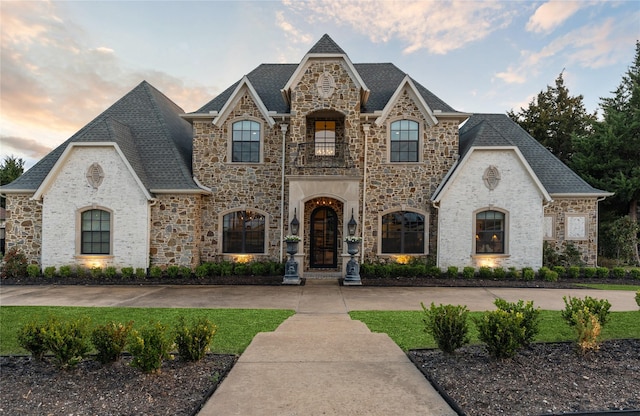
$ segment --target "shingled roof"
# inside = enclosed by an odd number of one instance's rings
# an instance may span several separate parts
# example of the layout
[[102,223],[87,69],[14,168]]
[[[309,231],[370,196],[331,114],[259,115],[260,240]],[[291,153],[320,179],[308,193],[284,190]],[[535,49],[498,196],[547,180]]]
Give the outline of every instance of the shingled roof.
[[[372,113],[383,109],[406,75],[407,74],[391,63],[362,63],[353,65],[370,92],[366,105],[361,108],[361,113]],[[249,80],[267,109],[282,114],[288,113],[290,109],[280,93],[300,64],[261,64],[246,76]],[[412,79],[416,87],[431,110],[440,110],[445,113],[458,112],[413,79]],[[204,114],[214,111],[220,111],[232,94],[240,81],[232,85],[212,100],[191,114]],[[323,54],[346,54],[326,33],[309,51],[306,55]]]
[[473,114],[460,129],[460,150],[461,160],[472,147],[517,146],[525,159],[549,194],[572,194],[602,196],[607,196],[612,194],[592,187],[531,136],[514,121],[504,114]]
[[192,149],[192,126],[179,116],[185,112],[167,97],[144,80],[131,91],[42,159],[14,182],[2,187],[2,191],[35,191],[41,184],[69,144],[87,142],[116,142],[145,187],[150,191],[175,190],[195,190],[199,189],[192,179],[191,167]]

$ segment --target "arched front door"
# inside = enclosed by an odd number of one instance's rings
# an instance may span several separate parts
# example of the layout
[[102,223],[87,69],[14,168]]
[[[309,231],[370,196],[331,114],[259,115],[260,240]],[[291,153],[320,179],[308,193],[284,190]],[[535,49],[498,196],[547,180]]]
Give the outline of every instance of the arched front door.
[[311,213],[310,222],[310,268],[333,268],[337,267],[337,239],[338,221],[336,212],[331,207],[318,207]]

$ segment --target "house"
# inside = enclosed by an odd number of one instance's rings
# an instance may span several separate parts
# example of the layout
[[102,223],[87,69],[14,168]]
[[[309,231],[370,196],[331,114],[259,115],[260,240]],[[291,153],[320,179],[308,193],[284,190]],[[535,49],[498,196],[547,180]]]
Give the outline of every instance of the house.
[[544,240],[559,248],[572,241],[587,264],[596,265],[598,201],[610,195],[587,184],[510,119],[502,114],[473,114],[457,111],[391,63],[356,63],[326,34],[314,45],[298,64],[262,64],[196,111],[188,114],[148,83],[144,81],[13,182],[0,189],[7,197],[7,247],[18,246],[31,261],[44,267],[74,264],[129,267],[180,265],[193,268],[203,262],[225,259],[236,261],[285,258],[283,240],[293,219],[299,223],[300,249],[296,255],[302,276],[315,272],[342,273],[349,257],[344,239],[351,223],[362,240],[360,260],[406,261],[409,257],[433,258],[440,267],[463,266],[541,267]]

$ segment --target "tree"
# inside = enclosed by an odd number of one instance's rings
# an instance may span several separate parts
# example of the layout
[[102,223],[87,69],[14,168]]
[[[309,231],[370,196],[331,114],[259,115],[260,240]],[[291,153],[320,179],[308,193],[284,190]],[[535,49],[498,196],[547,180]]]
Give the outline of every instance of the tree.
[[[600,106],[603,112],[603,120],[595,123],[592,134],[576,138],[577,152],[572,161],[573,166],[583,178],[596,187],[616,193],[611,199],[614,208],[627,214],[634,223],[638,224],[638,202],[640,198],[640,42],[636,42],[636,53],[634,62],[624,75],[617,89],[612,92],[613,96],[608,98],[601,98]],[[639,263],[638,246],[636,242],[634,250],[635,263]]]
[[[0,185],[5,185],[12,182],[16,179],[21,176],[24,170],[24,160],[21,158],[17,158],[13,156],[5,156],[5,158],[0,165]],[[1,205],[4,209],[5,205],[5,197],[0,198]]]
[[584,106],[582,95],[572,97],[564,83],[562,71],[555,81],[555,87],[547,86],[547,91],[542,91],[531,101],[526,109],[520,107],[520,112],[516,113],[512,110],[506,113],[533,137],[548,149],[565,164],[569,164],[575,150],[573,140],[574,135],[584,135],[588,133],[592,124],[596,119],[596,114],[588,114]]

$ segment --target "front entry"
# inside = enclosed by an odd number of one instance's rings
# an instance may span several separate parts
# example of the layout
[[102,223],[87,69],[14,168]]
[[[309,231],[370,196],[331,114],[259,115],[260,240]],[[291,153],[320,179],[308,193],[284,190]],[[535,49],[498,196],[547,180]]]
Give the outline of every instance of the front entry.
[[311,213],[310,222],[310,268],[333,268],[337,267],[337,252],[338,220],[336,212],[331,207],[318,207]]

